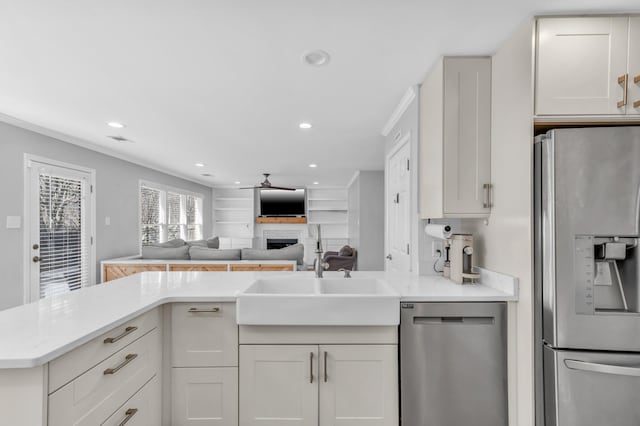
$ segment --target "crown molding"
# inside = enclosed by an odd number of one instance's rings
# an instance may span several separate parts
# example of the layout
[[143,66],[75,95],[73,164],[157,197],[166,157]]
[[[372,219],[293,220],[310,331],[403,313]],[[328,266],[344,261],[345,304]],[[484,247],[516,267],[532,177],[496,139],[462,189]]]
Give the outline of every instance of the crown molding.
[[0,112],[0,121],[5,123],[22,129],[27,130],[64,142],[74,145],[124,161],[162,173],[211,188],[214,187],[212,183],[203,181],[172,171],[164,169],[152,163],[148,162],[124,155],[114,150],[97,145],[86,140],[82,139],[26,121],[17,118]]
[[394,110],[381,132],[382,135],[386,137],[396,125],[412,102],[416,97],[416,92],[413,85],[407,89],[407,90]]

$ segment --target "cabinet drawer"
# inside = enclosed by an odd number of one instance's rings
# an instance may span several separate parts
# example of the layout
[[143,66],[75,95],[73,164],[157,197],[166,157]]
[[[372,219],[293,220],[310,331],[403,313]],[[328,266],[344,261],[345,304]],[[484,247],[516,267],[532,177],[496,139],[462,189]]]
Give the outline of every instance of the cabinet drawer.
[[150,381],[105,421],[101,426],[122,426],[124,421],[127,426],[149,426],[161,424],[161,387],[159,378],[156,376]]
[[115,353],[158,326],[160,322],[160,309],[154,309],[100,336],[49,363],[49,393],[53,392]]
[[111,356],[74,380],[53,393],[49,397],[49,426],[92,425],[99,424],[121,406],[139,389],[155,375],[159,372],[161,360],[161,336],[158,329],[154,329],[144,336]]
[[192,425],[209,426],[238,426],[238,368],[234,367],[216,368],[172,368],[172,426],[188,426]]
[[171,322],[172,336],[172,367],[205,367],[238,366],[238,328],[236,322],[235,303],[174,303],[171,308],[172,318]]

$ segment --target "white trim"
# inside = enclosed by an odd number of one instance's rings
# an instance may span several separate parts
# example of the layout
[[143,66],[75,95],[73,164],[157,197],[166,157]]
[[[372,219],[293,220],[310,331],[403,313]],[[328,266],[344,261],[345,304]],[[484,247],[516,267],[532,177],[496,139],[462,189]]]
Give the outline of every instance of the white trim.
[[74,145],[115,158],[153,170],[211,188],[214,184],[202,180],[173,171],[143,160],[120,153],[116,151],[76,137],[13,117],[6,114],[0,113],[0,121],[13,126],[53,138],[60,141]]
[[[385,237],[384,240],[385,253],[389,254],[390,252],[388,223],[389,219],[388,197],[389,191],[389,164],[390,160],[394,155],[408,144],[410,148],[411,135],[411,131],[408,131],[399,142],[394,145],[385,156],[385,170],[384,193],[384,207],[385,211],[384,232]],[[412,179],[410,177],[409,184],[409,194],[412,194],[414,184]],[[409,272],[413,272],[413,263],[411,260],[414,256],[412,255],[409,262]],[[384,264],[385,272],[387,269],[387,261],[385,257]],[[409,150],[410,162],[414,161],[411,155],[411,149]],[[414,252],[415,248],[412,248],[411,251]],[[408,210],[411,210],[410,205]]]
[[381,134],[386,137],[388,135],[398,122],[416,97],[416,92],[413,86],[410,86],[407,90],[394,110],[391,115],[387,122],[381,131]]
[[354,174],[350,180],[347,185],[347,189],[349,189],[354,183],[360,174],[360,170],[357,170]]
[[31,190],[31,169],[34,162],[39,164],[63,168],[87,174],[90,176],[90,190],[89,196],[91,225],[89,230],[92,243],[90,248],[89,271],[89,279],[88,286],[92,286],[96,284],[96,248],[97,244],[96,229],[96,220],[97,216],[96,205],[96,173],[95,169],[88,168],[35,155],[24,153],[23,158],[23,251],[23,301],[25,304],[36,300],[31,284],[31,229],[32,225],[31,220],[32,195]]

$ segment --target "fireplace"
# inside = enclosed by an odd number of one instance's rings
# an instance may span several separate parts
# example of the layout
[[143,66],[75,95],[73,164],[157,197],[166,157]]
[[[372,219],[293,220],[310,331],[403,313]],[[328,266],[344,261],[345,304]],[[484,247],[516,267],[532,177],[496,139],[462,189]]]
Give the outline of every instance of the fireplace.
[[298,243],[298,239],[290,238],[267,238],[266,243],[266,249],[278,249],[290,246]]

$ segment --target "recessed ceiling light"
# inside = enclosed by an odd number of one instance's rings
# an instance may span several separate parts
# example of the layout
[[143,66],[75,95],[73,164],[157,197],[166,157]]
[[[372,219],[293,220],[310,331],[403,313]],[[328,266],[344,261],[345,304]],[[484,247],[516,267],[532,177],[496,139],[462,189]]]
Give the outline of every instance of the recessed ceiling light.
[[309,164],[309,167],[312,168],[317,168],[317,164],[311,163],[313,164]]
[[317,49],[304,53],[302,57],[303,61],[307,64],[311,66],[317,66],[315,67],[323,66],[329,63],[330,59],[330,55],[325,51]]
[[316,181],[312,183],[315,185],[318,185],[320,183]]
[[234,184],[238,185],[242,182],[239,181],[235,181]]
[[113,128],[117,128],[120,129],[125,127],[125,125],[121,123],[117,122],[108,122],[107,125]]
[[299,128],[302,129],[308,129],[312,128],[312,124],[307,122],[302,122],[299,124]]
[[206,165],[202,163],[195,163],[195,166],[198,167],[203,167]]

